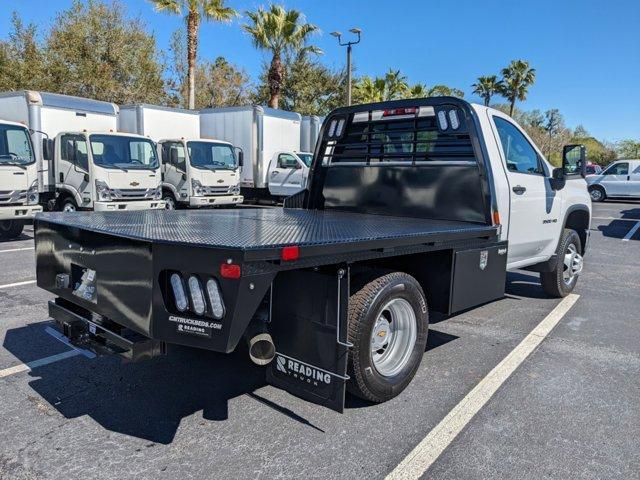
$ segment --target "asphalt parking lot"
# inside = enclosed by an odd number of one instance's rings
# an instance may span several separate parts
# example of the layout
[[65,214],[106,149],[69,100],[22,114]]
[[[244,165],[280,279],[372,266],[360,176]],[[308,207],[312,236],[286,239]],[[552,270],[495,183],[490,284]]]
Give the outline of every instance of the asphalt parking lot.
[[382,405],[370,405],[349,397],[343,416],[265,385],[261,369],[250,364],[242,351],[228,356],[176,347],[166,357],[139,364],[122,364],[114,358],[88,358],[52,336],[46,306],[49,294],[35,287],[33,233],[28,229],[20,240],[0,243],[0,478],[382,478],[388,475],[436,479],[519,478],[640,478],[640,203],[609,203],[595,205],[586,265],[575,292],[579,297],[547,336],[538,338],[539,345],[477,409],[477,413],[459,424],[460,432],[454,439],[436,438],[443,450],[424,471],[413,470],[402,461],[463,402],[524,339],[532,339],[531,331],[555,313],[561,301],[545,297],[534,274],[523,272],[509,273],[506,298],[450,318],[432,318],[428,347],[416,378],[402,395]]

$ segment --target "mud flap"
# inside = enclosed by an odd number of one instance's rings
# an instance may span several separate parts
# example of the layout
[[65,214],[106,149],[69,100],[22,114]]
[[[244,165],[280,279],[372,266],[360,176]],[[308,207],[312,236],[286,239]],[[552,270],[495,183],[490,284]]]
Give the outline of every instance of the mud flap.
[[347,267],[321,271],[303,270],[280,272],[273,283],[270,331],[276,347],[276,356],[267,369],[267,382],[304,399],[343,413],[347,376],[347,330],[349,287],[349,272]]

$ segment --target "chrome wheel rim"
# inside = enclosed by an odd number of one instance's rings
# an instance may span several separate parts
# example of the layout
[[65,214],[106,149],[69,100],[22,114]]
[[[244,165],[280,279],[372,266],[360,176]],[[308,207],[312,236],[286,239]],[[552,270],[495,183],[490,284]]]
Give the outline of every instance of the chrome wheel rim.
[[371,336],[371,352],[373,364],[378,373],[386,377],[397,375],[408,363],[417,338],[417,322],[415,313],[410,303],[402,298],[395,298],[387,303],[382,309],[374,325]]
[[72,203],[68,202],[64,204],[63,208],[63,212],[74,212],[76,211],[76,207]]
[[573,281],[581,272],[583,268],[583,258],[577,251],[575,244],[570,244],[565,252],[563,264],[563,280],[566,285],[570,285]]
[[167,197],[163,200],[165,200],[165,209],[168,210],[175,210],[175,203],[174,199],[170,197]]
[[595,188],[590,191],[590,195],[592,200],[597,201],[601,200],[602,196],[602,192],[599,189]]

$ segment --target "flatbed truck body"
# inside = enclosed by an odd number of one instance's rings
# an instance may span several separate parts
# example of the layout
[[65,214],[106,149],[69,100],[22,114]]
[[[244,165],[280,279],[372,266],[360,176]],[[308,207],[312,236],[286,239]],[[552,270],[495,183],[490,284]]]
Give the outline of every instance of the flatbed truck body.
[[[266,366],[266,381],[306,399],[342,412],[346,389],[370,401],[384,401],[402,392],[419,366],[426,342],[429,310],[449,315],[503,297],[511,245],[498,206],[502,185],[494,176],[501,159],[488,159],[487,132],[483,132],[475,108],[461,100],[446,97],[365,105],[340,109],[327,116],[314,156],[309,188],[287,199],[284,209],[249,209],[209,212],[142,212],[98,213],[81,217],[68,214],[40,214],[36,220],[37,284],[58,297],[49,304],[50,314],[71,342],[99,353],[117,353],[134,361],[163,353],[167,344],[179,344],[221,352],[233,352],[244,335],[253,361]],[[573,288],[581,269],[587,231],[578,221],[590,210],[568,209],[558,230],[575,232],[557,237],[553,252],[542,262],[532,256],[530,267],[553,279],[570,272],[571,277],[560,295]],[[571,182],[588,196],[582,176],[566,177],[565,172],[577,172],[577,164],[545,179],[558,195]],[[539,235],[539,247],[546,244],[547,231]]]

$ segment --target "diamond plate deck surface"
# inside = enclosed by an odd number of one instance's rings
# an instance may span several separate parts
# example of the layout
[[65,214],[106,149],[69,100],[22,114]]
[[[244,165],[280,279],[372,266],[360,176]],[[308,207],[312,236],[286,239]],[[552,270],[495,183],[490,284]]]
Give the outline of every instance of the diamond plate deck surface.
[[426,241],[441,234],[455,234],[470,238],[495,235],[496,227],[462,222],[315,210],[244,208],[231,210],[166,211],[160,210],[121,212],[106,212],[48,213],[39,214],[37,219],[122,237],[158,242],[186,244],[245,250],[271,248],[294,244],[301,246],[353,243],[366,241],[404,238]]

